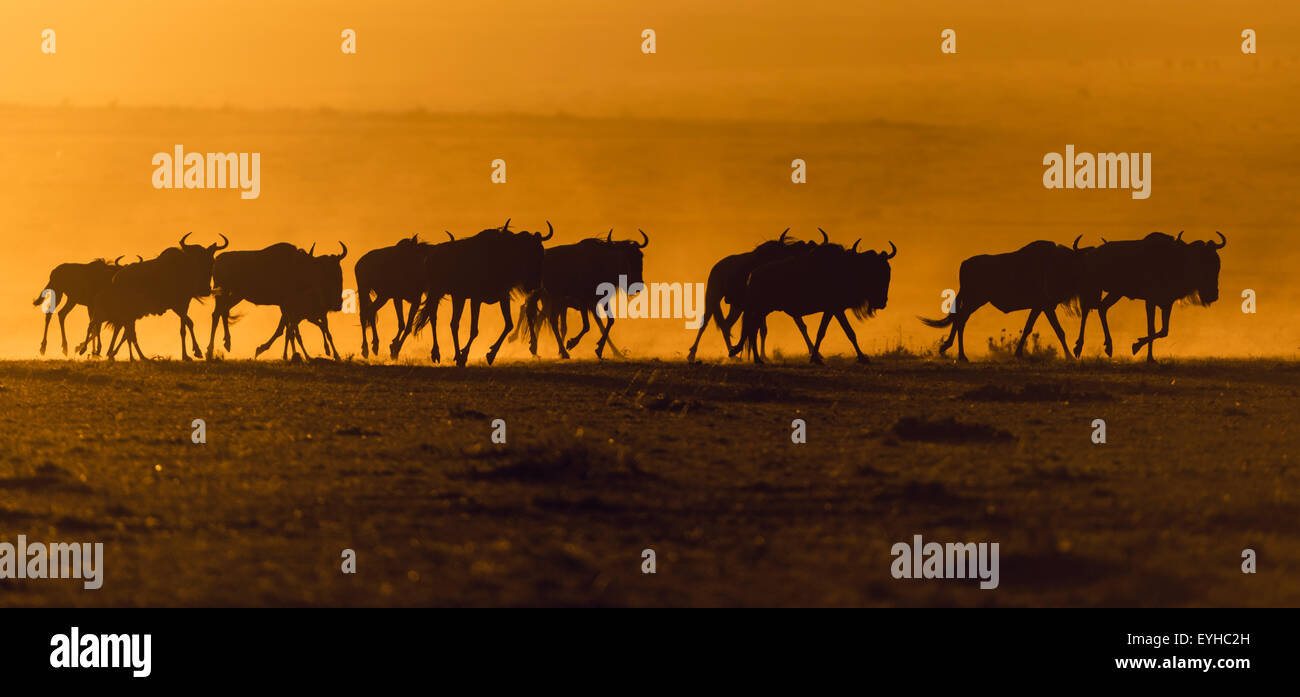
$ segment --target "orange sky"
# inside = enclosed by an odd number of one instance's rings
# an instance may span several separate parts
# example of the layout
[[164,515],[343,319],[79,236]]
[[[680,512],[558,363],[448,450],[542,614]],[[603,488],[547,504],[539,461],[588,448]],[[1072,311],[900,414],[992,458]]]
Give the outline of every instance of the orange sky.
[[[206,240],[224,232],[240,250],[285,240],[305,246],[345,239],[358,254],[415,232],[472,232],[510,217],[534,229],[553,219],[562,243],[615,229],[651,231],[646,280],[703,282],[713,261],[792,227],[805,238],[824,226],[841,242],[898,243],[890,308],[858,329],[866,348],[932,345],[939,335],[914,320],[934,313],[966,255],[1012,250],[1033,239],[1135,238],[1154,230],[1227,233],[1220,305],[1177,311],[1172,337],[1158,349],[1188,355],[1271,353],[1292,356],[1300,346],[1300,325],[1286,307],[1300,292],[1292,271],[1300,150],[1300,4],[1289,2],[1184,3],[1094,2],[1080,7],[1038,2],[560,2],[297,1],[7,0],[0,10],[0,228],[11,250],[0,259],[0,356],[34,357],[41,316],[29,305],[55,263],[122,254],[155,254],[188,230]],[[1041,158],[1071,142],[1082,151],[1151,151],[1155,170],[1152,198],[1137,202],[1120,192],[1043,190]],[[248,202],[229,192],[153,190],[149,157],[178,143],[192,150],[263,153],[262,197]],[[694,336],[663,325],[628,323],[621,344],[670,357],[684,351]],[[174,319],[149,319],[141,340],[151,352],[174,355]],[[252,309],[236,336],[237,355],[251,355],[252,336],[274,328],[274,312]],[[972,319],[970,346],[1024,321],[985,310]],[[1141,327],[1138,305],[1125,303],[1111,314],[1121,346]],[[509,184],[490,185],[487,164],[499,156],[510,162]],[[1242,315],[1236,298],[1244,287],[1259,291],[1259,315]],[[809,184],[791,185],[788,166],[794,156],[808,159]],[[341,317],[338,343],[355,352],[355,317]],[[1258,32],[1259,54],[1243,56],[1239,34],[1247,26]],[[790,327],[774,327],[779,345],[796,354],[802,345]],[[958,31],[958,55],[939,53],[940,30]],[[358,55],[339,52],[343,27],[358,31]],[[658,54],[642,55],[640,33],[658,31]],[[57,54],[39,51],[44,28],[57,31]],[[717,355],[722,344],[710,329],[703,351]],[[192,311],[206,341],[208,307]],[[80,309],[70,320],[70,336],[85,330]],[[831,351],[849,350],[832,331]],[[380,338],[393,330],[386,310]]]

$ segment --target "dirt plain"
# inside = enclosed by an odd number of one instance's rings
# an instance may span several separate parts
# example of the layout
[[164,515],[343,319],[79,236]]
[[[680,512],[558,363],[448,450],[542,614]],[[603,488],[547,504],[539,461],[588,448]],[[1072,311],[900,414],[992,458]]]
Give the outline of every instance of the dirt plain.
[[[876,358],[868,367],[833,358],[824,368],[793,359],[772,365],[646,361],[520,362],[460,369],[411,364],[241,361],[206,363],[0,362],[0,539],[105,542],[104,588],[90,592],[73,580],[0,580],[0,606],[1276,606],[1300,604],[1299,472],[1288,459],[1300,443],[1300,363],[1275,360],[1172,360],[1153,366],[1122,360],[995,362],[960,365],[938,360]],[[890,547],[919,533],[927,541],[1000,543],[1000,586],[983,592],[968,580],[896,580],[890,576]],[[1242,549],[1258,552],[1258,574],[1241,573]],[[641,574],[642,549],[656,550],[656,574]],[[492,420],[506,421],[507,444],[491,443]],[[807,422],[807,443],[791,443],[793,419]],[[356,574],[341,573],[343,549],[356,550]],[[195,418],[206,421],[207,443],[190,442]],[[1094,418],[1106,420],[1107,443],[1092,443]]]

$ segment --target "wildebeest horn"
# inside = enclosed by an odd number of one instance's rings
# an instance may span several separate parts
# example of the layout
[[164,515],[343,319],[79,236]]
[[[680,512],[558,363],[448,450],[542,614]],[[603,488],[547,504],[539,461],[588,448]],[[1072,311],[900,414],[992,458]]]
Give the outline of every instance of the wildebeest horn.
[[451,241],[455,241],[454,235],[449,231],[445,230],[444,232],[446,233]]
[[891,259],[896,256],[897,252],[897,248],[892,241],[889,241],[892,250],[890,254],[883,257],[886,259]]
[[1221,239],[1221,243],[1215,243],[1211,241],[1207,242],[1211,248],[1216,249],[1220,249],[1226,246],[1226,237],[1220,231],[1216,231],[1216,233]]
[[112,264],[114,266],[118,266],[121,258],[125,255],[121,255],[115,259]]
[[143,262],[144,260],[142,256],[142,255],[137,254],[137,258],[139,262]]
[[648,246],[649,239],[647,234],[642,230],[638,228],[638,230],[643,236],[643,243],[636,246],[639,248],[643,248]]
[[539,236],[540,241],[545,241],[550,239],[553,237],[554,231],[552,224],[547,220],[548,230],[548,234],[544,236]]
[[790,228],[786,228],[780,236],[778,240],[778,242],[783,243]]
[[607,235],[606,241],[611,243],[612,239],[613,228],[611,228]]
[[186,239],[193,233],[189,232],[181,238],[180,239],[179,245],[183,247],[185,244]]
[[823,243],[821,244],[825,244],[829,242],[829,238],[827,233],[821,228],[819,226],[818,230],[823,234]]
[[511,219],[507,219],[507,220],[504,225],[499,229],[502,231],[508,231],[508,227],[510,223]]
[[1078,249],[1078,244],[1082,237],[1082,235],[1079,235],[1074,241],[1072,247],[1076,252]]
[[342,250],[340,256],[339,254],[337,258],[341,260],[347,256],[348,250],[345,244],[340,240],[339,242]]
[[311,247],[308,251],[309,256],[314,256],[314,250],[315,244],[314,241]]
[[857,251],[858,244],[861,242],[861,238],[858,238],[854,243],[851,248],[852,253]]
[[215,247],[216,250],[220,250],[224,249],[229,246],[229,241],[227,237],[223,234],[219,233],[219,236],[223,239],[223,244]]
[[1184,231],[1180,231],[1176,237],[1176,241],[1181,241],[1182,236],[1184,233]]
[[1110,242],[1103,237],[1101,238],[1100,238],[1104,244],[1108,244]]

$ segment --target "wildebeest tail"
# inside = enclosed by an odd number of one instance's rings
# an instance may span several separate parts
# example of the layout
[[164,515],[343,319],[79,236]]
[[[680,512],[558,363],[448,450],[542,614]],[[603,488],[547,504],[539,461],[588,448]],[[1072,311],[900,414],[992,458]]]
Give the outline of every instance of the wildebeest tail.
[[44,294],[46,290],[53,290],[55,294],[56,305],[59,295],[58,291],[53,287],[54,281],[53,276],[51,276],[50,280],[44,288],[40,292],[33,302],[33,306],[40,306],[45,300],[45,296]]
[[527,328],[527,337],[530,342],[535,339],[537,332],[537,326],[540,321],[538,306],[540,300],[538,291],[528,295],[520,305],[515,329],[508,337],[510,341],[515,341],[521,338],[521,333]]
[[956,317],[956,313],[951,313],[940,319],[929,319],[922,317],[917,318],[927,326],[934,328],[943,328],[951,326],[955,321]]

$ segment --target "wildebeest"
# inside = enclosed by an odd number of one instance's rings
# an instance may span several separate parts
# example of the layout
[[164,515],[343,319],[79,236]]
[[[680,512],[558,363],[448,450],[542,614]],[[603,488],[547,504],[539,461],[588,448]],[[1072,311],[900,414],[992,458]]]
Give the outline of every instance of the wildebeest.
[[[765,328],[767,314],[782,310],[792,317],[806,342],[812,364],[821,364],[820,345],[831,318],[837,319],[854,348],[859,362],[868,362],[844,313],[850,307],[858,317],[870,316],[886,306],[891,273],[889,261],[897,254],[897,247],[890,241],[891,252],[858,251],[859,240],[848,250],[837,244],[823,243],[802,254],[766,263],[750,273],[743,300],[742,341],[756,364],[763,362],[757,336]],[[803,315],[823,313],[815,342],[809,338]]]
[[[478,316],[481,303],[498,304],[503,315],[504,329],[485,356],[489,365],[494,361],[500,346],[513,327],[510,309],[511,295],[517,291],[530,292],[540,287],[544,252],[542,242],[551,238],[555,231],[548,220],[548,234],[524,231],[509,232],[508,221],[500,229],[485,229],[472,237],[436,245],[426,256],[424,276],[425,282],[424,296],[416,321],[416,332],[431,322],[435,327],[431,360],[440,361],[436,327],[438,305],[443,295],[450,295],[453,307],[450,323],[457,366],[464,366],[467,362],[471,345],[478,332]],[[460,317],[467,299],[471,304],[471,330],[463,350],[459,344],[458,329]]]
[[1021,358],[1025,343],[1040,313],[1046,316],[1068,357],[1065,335],[1055,312],[1057,306],[1074,300],[1079,296],[1083,270],[1082,261],[1091,250],[1079,250],[1078,245],[1081,234],[1070,248],[1048,241],[1034,241],[1014,252],[990,255],[978,255],[961,262],[959,273],[960,285],[953,312],[940,320],[921,319],[928,326],[936,328],[952,327],[949,335],[939,347],[941,357],[950,348],[955,337],[958,344],[958,361],[968,361],[964,351],[964,328],[971,314],[988,302],[1004,313],[1027,309],[1030,313],[1014,354]]
[[107,356],[112,358],[120,347],[117,343],[118,332],[124,332],[124,342],[138,351],[139,347],[135,337],[135,321],[144,316],[172,311],[180,318],[181,354],[184,360],[191,360],[186,352],[185,337],[188,329],[195,357],[203,357],[188,309],[191,300],[211,295],[211,278],[214,254],[228,246],[229,240],[221,234],[222,242],[207,246],[187,244],[185,240],[193,233],[186,233],[176,247],[165,249],[158,257],[123,267],[115,274],[103,304],[103,318],[115,328]]
[[[419,241],[417,234],[392,246],[376,249],[366,253],[356,262],[355,269],[362,339],[361,348],[363,357],[368,357],[372,349],[377,356],[379,341],[376,322],[377,312],[391,299],[397,318],[397,332],[389,347],[391,359],[396,359],[404,342],[413,329],[414,320],[424,288],[424,263],[427,251],[433,244]],[[410,305],[408,317],[403,318],[403,301]],[[371,343],[367,345],[367,328],[371,333]],[[456,239],[451,233],[446,232],[452,242]]]
[[[314,255],[314,247],[296,258],[295,274],[303,281],[278,304],[281,310],[281,320],[274,334],[255,350],[255,357],[267,350],[281,334],[285,335],[285,357],[296,341],[303,354],[307,354],[299,329],[299,323],[304,320],[309,321],[320,329],[326,355],[332,355],[337,361],[340,357],[328,326],[328,312],[339,311],[342,307],[342,277],[341,260],[347,256],[347,246],[340,241],[342,252],[337,255]],[[297,349],[292,352],[297,356]]]
[[[743,349],[743,343],[739,342],[733,347],[730,334],[731,329],[739,318],[744,304],[744,295],[749,277],[754,270],[767,263],[805,253],[817,245],[812,242],[786,241],[788,227],[777,240],[763,242],[750,251],[725,257],[715,264],[709,274],[705,292],[705,311],[695,340],[688,353],[688,361],[694,361],[700,341],[707,328],[710,318],[714,320],[723,336],[730,356],[737,356]],[[729,311],[724,317],[721,304],[724,300],[728,303]],[[823,244],[829,241],[823,230]]]
[[[69,354],[65,326],[66,316],[78,305],[86,305],[88,317],[87,338],[78,348],[82,353],[93,335],[94,341],[93,355],[100,355],[100,323],[93,315],[92,307],[107,293],[113,277],[121,267],[120,256],[111,263],[102,258],[86,263],[66,263],[56,266],[51,272],[45,287],[33,302],[33,306],[40,306],[47,300],[47,292],[51,294],[49,309],[44,318],[44,329],[39,351],[41,355],[45,354],[50,320],[57,307],[63,355]],[[59,303],[65,299],[66,303],[59,309]]]
[[213,359],[216,330],[220,323],[224,331],[224,346],[228,352],[231,348],[229,324],[231,310],[245,299],[253,304],[278,306],[281,310],[281,323],[275,335],[263,346],[269,346],[284,330],[290,332],[286,338],[286,353],[290,341],[296,338],[297,322],[303,319],[311,320],[321,328],[327,355],[331,353],[332,344],[325,321],[325,312],[339,309],[341,305],[342,283],[341,261],[347,254],[346,244],[340,242],[342,254],[314,256],[314,244],[311,251],[304,251],[289,243],[278,243],[259,250],[228,251],[217,256],[211,269],[215,299],[207,355],[208,359]]
[[[1104,349],[1108,356],[1112,355],[1112,342],[1107,320],[1107,310],[1122,298],[1145,300],[1147,334],[1131,345],[1134,356],[1145,345],[1147,349],[1147,360],[1154,363],[1153,342],[1168,335],[1170,313],[1174,302],[1183,299],[1207,306],[1218,300],[1219,250],[1226,245],[1226,237],[1219,231],[1220,242],[1206,241],[1183,242],[1181,231],[1176,238],[1155,231],[1140,240],[1107,242],[1093,250],[1086,258],[1080,297],[1081,316],[1079,337],[1075,347],[1076,357],[1082,352],[1087,314],[1092,308],[1097,308],[1105,338]],[[1154,312],[1157,307],[1161,309],[1162,329],[1157,333],[1154,327]]]
[[[640,229],[643,242],[626,240],[612,241],[612,228],[605,238],[589,238],[573,244],[555,246],[545,250],[541,287],[529,294],[522,305],[520,329],[528,328],[531,354],[537,355],[538,332],[542,321],[549,323],[555,337],[561,359],[570,358],[568,351],[574,349],[590,327],[589,315],[593,316],[601,336],[594,349],[599,359],[607,342],[617,355],[609,336],[615,319],[610,312],[597,312],[601,284],[609,283],[617,288],[621,281],[629,288],[636,284],[643,284],[643,250],[649,243],[648,235]],[[579,311],[583,324],[581,331],[566,342],[560,324],[570,308]],[[601,322],[601,314],[607,314],[606,323]]]

